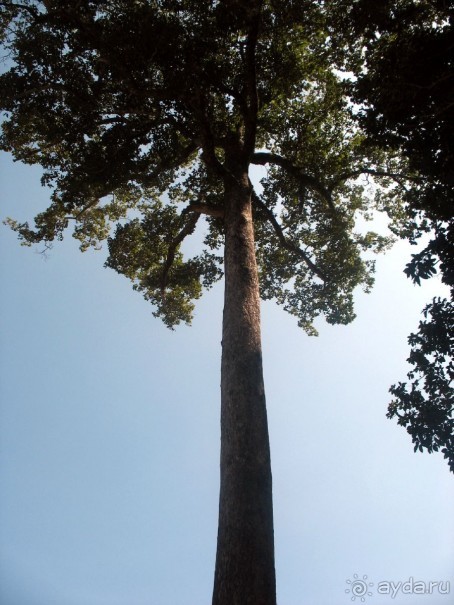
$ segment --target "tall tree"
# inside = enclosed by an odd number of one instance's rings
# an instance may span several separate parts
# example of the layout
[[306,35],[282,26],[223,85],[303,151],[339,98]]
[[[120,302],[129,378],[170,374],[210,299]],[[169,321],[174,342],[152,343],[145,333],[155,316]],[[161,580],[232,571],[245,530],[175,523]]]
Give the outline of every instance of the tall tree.
[[[415,450],[441,451],[454,472],[454,334],[454,85],[454,2],[444,0],[425,0],[416,3],[409,0],[388,0],[378,3],[362,0],[352,3],[341,1],[336,8],[342,27],[334,32],[340,45],[347,43],[349,49],[345,56],[347,66],[357,76],[351,90],[360,108],[356,115],[372,143],[386,149],[402,150],[415,177],[407,185],[402,197],[404,214],[395,214],[392,207],[388,207],[396,232],[416,245],[423,235],[430,234],[421,249],[413,255],[404,271],[416,284],[438,273],[450,289],[451,299],[435,299],[425,307],[418,331],[409,336],[411,370],[408,374],[409,384],[401,381],[390,389],[394,399],[388,409],[388,418],[395,418],[411,435]],[[364,60],[354,60],[359,55],[351,52],[352,45],[362,49]]]
[[[52,187],[51,205],[35,217],[35,225],[8,220],[25,244],[53,245],[71,225],[82,250],[108,242],[107,266],[128,277],[169,327],[190,321],[194,300],[224,274],[225,280],[221,376],[221,479],[218,538],[213,605],[276,605],[270,454],[262,371],[259,298],[276,299],[308,333],[315,334],[314,319],[322,314],[330,324],[353,321],[353,292],[357,285],[369,290],[373,282],[374,262],[362,253],[383,251],[390,241],[372,232],[356,232],[358,214],[367,218],[376,204],[358,177],[365,174],[383,184],[404,180],[398,157],[370,147],[352,116],[344,85],[332,67],[334,50],[328,35],[328,16],[324,4],[316,1],[252,0],[201,1],[197,0],[80,0],[0,1],[2,38],[13,66],[0,77],[1,108],[5,111],[1,148],[24,162],[44,167],[43,184]],[[185,260],[181,251],[182,241],[199,227],[204,227],[204,247],[199,256]],[[254,185],[250,167],[267,166],[266,176]],[[399,191],[392,190],[389,203],[398,204]]]

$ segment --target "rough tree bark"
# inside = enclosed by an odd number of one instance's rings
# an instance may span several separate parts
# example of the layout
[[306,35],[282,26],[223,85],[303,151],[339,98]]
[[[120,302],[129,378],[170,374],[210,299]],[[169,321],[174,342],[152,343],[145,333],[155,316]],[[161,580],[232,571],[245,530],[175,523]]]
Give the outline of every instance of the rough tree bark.
[[276,605],[272,498],[272,484],[269,441],[262,367],[259,282],[256,263],[251,203],[251,191],[246,163],[239,166],[230,161],[230,175],[225,178],[225,294],[223,323],[221,381],[221,477],[218,536],[213,601],[213,605]]

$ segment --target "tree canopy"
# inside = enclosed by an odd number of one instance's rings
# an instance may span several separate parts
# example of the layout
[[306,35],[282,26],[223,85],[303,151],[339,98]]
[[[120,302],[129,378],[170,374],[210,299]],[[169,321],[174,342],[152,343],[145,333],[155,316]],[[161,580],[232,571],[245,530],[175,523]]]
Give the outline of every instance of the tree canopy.
[[[2,107],[6,114],[0,146],[25,163],[39,163],[44,169],[43,183],[53,188],[51,206],[36,217],[36,226],[9,220],[25,243],[51,243],[73,224],[73,236],[80,240],[82,250],[108,239],[109,255],[106,265],[129,277],[140,292],[155,305],[155,312],[171,327],[182,321],[190,321],[194,301],[223,274],[219,252],[223,236],[223,177],[227,168],[225,159],[234,140],[242,142],[237,151],[249,165],[267,166],[267,173],[253,193],[254,216],[262,298],[274,298],[312,334],[314,318],[322,313],[330,323],[346,323],[354,319],[352,292],[358,284],[369,290],[373,280],[373,260],[361,258],[362,251],[384,249],[389,240],[372,233],[355,233],[355,222],[359,214],[368,215],[374,207],[374,197],[364,195],[365,183],[357,182],[361,173],[392,180],[398,159],[370,147],[353,116],[342,79],[332,67],[334,50],[327,37],[327,16],[321,2],[209,2],[173,1],[29,2],[1,2],[3,38],[14,64],[0,79]],[[184,259],[180,249],[183,239],[194,231],[202,213],[206,220],[205,247],[197,257]]]

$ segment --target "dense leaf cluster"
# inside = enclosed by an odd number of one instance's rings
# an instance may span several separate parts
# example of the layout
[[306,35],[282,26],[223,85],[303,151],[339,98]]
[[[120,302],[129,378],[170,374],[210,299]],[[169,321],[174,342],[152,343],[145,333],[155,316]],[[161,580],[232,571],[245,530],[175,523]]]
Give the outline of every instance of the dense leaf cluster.
[[407,377],[412,381],[409,389],[405,383],[399,383],[391,387],[391,392],[397,399],[390,404],[387,416],[390,418],[397,417],[398,423],[406,428],[412,439],[415,451],[425,448],[429,452],[440,450],[448,461],[450,468],[454,473],[454,420],[452,414],[454,403],[454,393],[451,385],[454,378],[454,364],[453,360],[454,348],[453,328],[454,324],[454,310],[449,301],[438,298],[425,308],[424,313],[425,320],[420,323],[418,332],[409,336],[409,343],[412,347],[408,361],[413,366]]

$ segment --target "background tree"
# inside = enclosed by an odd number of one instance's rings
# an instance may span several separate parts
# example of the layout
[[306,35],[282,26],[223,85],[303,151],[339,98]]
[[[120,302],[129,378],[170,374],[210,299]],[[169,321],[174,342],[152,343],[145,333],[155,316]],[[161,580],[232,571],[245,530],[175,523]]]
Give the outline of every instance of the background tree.
[[[389,239],[355,230],[358,214],[367,217],[377,204],[357,179],[364,173],[384,184],[408,179],[397,155],[379,151],[367,142],[350,111],[346,90],[334,69],[325,8],[318,2],[201,2],[180,0],[41,2],[26,0],[22,3],[0,2],[3,40],[13,65],[0,79],[4,123],[1,146],[19,160],[44,167],[43,183],[52,187],[51,205],[36,217],[35,227],[9,220],[25,244],[51,245],[71,225],[83,251],[108,239],[108,266],[128,277],[169,327],[190,320],[194,301],[224,273],[225,281],[221,383],[221,484],[218,541],[213,604],[275,603],[274,557],[270,458],[261,360],[259,298],[273,298],[298,319],[299,325],[314,335],[313,319],[323,314],[329,323],[348,323],[354,318],[353,290],[361,284],[367,291],[373,283],[373,262],[361,253],[385,249]],[[180,245],[201,223],[204,216],[204,250],[194,258],[184,259]],[[267,174],[258,184],[251,181],[250,166],[267,166]],[[388,202],[397,208],[400,191],[393,189],[387,193]]]
[[442,451],[454,473],[454,392],[452,386],[454,375],[454,307],[454,229],[453,212],[454,190],[454,28],[454,3],[445,1],[425,1],[416,3],[405,0],[394,0],[378,3],[362,0],[354,3],[340,3],[338,16],[343,22],[341,38],[364,49],[365,63],[350,60],[356,55],[349,53],[346,64],[357,76],[352,88],[353,96],[361,108],[357,115],[371,142],[387,150],[402,151],[414,176],[403,194],[405,215],[396,215],[384,196],[383,205],[393,219],[395,232],[415,244],[427,233],[422,249],[413,255],[404,272],[417,284],[439,272],[442,280],[451,290],[451,299],[435,299],[424,308],[424,320],[420,323],[418,332],[410,335],[411,354],[408,360],[413,367],[408,375],[410,384],[400,382],[389,389],[395,398],[388,407],[388,418],[397,417],[398,423],[407,428],[416,450]]

